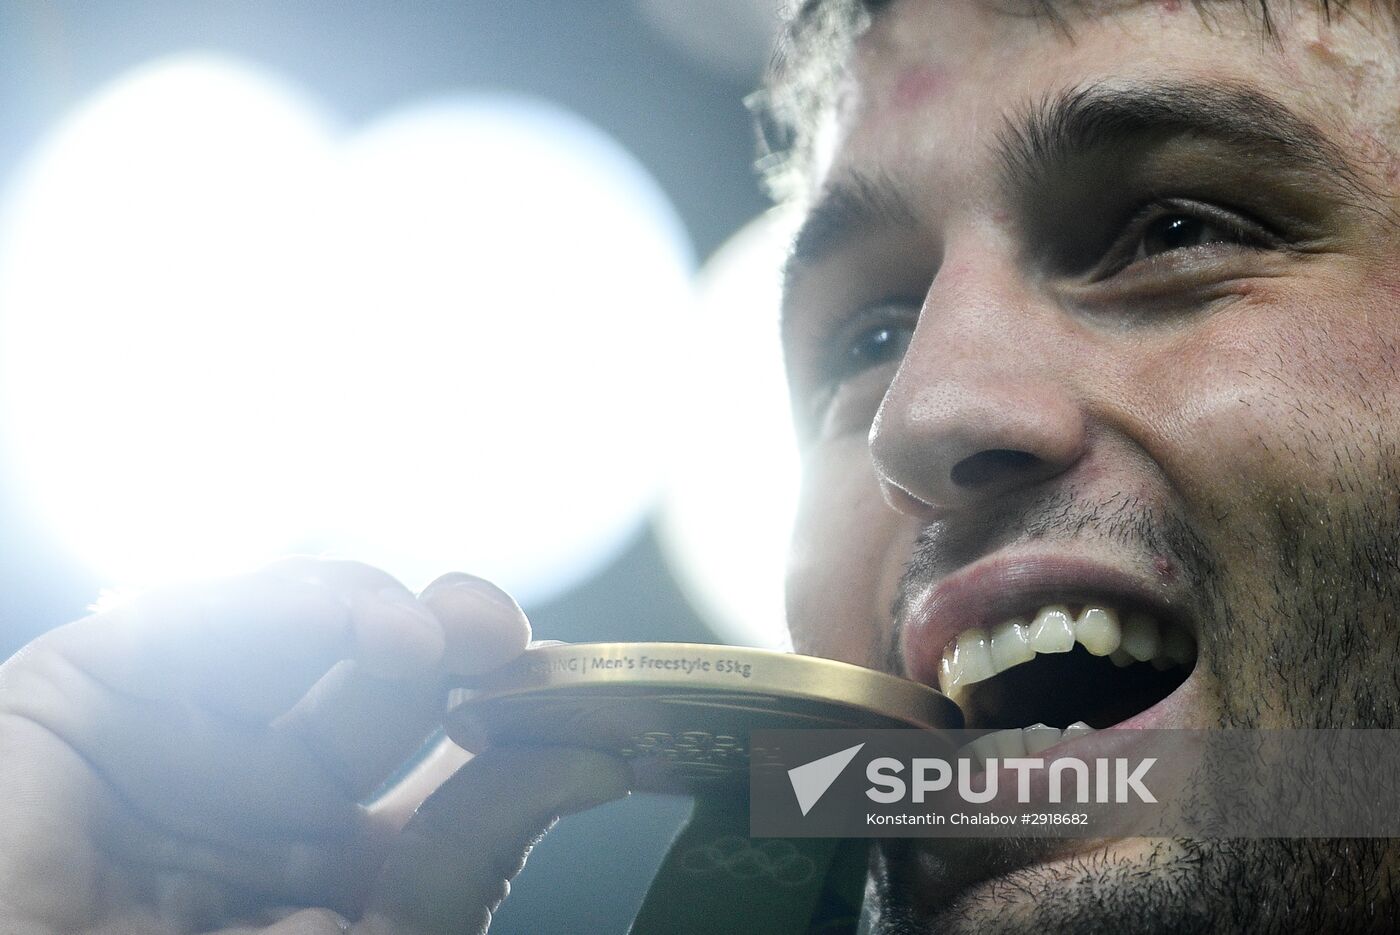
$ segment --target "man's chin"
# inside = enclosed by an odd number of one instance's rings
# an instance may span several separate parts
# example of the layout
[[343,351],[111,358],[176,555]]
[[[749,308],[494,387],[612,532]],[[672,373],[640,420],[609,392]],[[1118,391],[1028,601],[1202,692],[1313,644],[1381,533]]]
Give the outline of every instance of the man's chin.
[[915,840],[891,841],[882,846],[882,864],[874,875],[872,935],[955,935],[959,933],[1014,933],[1070,935],[1117,932],[1150,935],[1200,931],[1270,935],[1301,932],[1355,933],[1396,932],[1397,926],[1396,894],[1400,892],[1400,839],[1241,838],[1209,839],[1123,839],[1086,847],[1082,842],[1061,842],[1055,851],[1033,841]]
[[1047,915],[1053,915],[1057,922],[1073,917],[1074,931],[1115,931],[1121,927],[1104,913],[1120,902],[1111,890],[1158,871],[1184,852],[1170,840],[1135,838],[1110,841],[973,839],[907,840],[884,844],[876,883],[879,923],[873,930],[876,935],[949,935],[962,932],[1038,932],[1067,930],[1056,925],[1047,930]]

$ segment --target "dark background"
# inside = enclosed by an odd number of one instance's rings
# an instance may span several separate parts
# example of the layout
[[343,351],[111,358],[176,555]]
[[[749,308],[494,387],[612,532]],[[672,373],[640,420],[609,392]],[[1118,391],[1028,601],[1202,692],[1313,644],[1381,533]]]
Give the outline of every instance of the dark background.
[[[300,83],[354,125],[408,100],[449,91],[500,90],[531,95],[570,109],[613,136],[648,168],[679,210],[701,260],[768,205],[750,168],[755,151],[752,123],[742,99],[756,88],[777,17],[773,0],[512,0],[508,2],[408,2],[404,0],[187,3],[183,0],[66,0],[52,3],[22,2],[0,5],[0,125],[0,184],[65,111],[117,75],[152,58],[182,51],[218,51],[266,65]],[[564,823],[539,847],[492,931],[496,933],[610,933],[624,930],[686,803],[637,797]],[[593,578],[543,606],[527,606],[538,637],[568,640],[714,639],[677,591],[649,530],[643,530],[617,560]],[[9,479],[0,476],[0,659],[43,630],[78,617],[98,593],[99,583],[44,532]],[[101,470],[101,452],[94,452],[93,471]]]

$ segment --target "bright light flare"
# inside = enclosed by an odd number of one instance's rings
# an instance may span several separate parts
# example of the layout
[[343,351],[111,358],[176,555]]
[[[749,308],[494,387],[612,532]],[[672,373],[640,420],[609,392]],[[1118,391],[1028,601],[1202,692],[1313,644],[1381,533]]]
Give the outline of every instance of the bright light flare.
[[[673,414],[685,371],[675,329],[691,302],[690,265],[680,224],[659,191],[619,149],[581,122],[537,105],[502,102],[474,106],[446,103],[401,114],[355,138],[343,152],[341,189],[360,192],[341,221],[343,256],[369,274],[343,302],[368,322],[394,322],[397,342],[373,328],[342,329],[340,354],[360,362],[344,432],[360,436],[363,470],[402,478],[394,497],[356,504],[356,528],[340,527],[335,538],[354,553],[398,568],[420,556],[453,555],[479,573],[522,584],[535,577],[574,581],[597,563],[579,558],[610,551],[631,533],[656,497],[675,426]],[[336,485],[338,503],[355,505],[354,486]]]
[[6,448],[35,507],[88,560],[120,582],[217,569],[246,558],[263,542],[295,542],[295,493],[306,481],[308,439],[298,431],[298,400],[285,392],[304,363],[299,342],[287,336],[287,309],[307,300],[309,285],[298,269],[308,235],[300,194],[324,159],[325,130],[316,110],[281,84],[223,62],[186,60],[141,69],[108,88],[67,121],[32,158],[12,190],[0,232],[0,371]]
[[783,369],[779,329],[782,264],[795,229],[792,214],[776,209],[749,224],[726,243],[705,266],[699,280],[699,307],[688,341],[705,377],[694,382],[685,421],[689,429],[679,443],[658,524],[664,551],[686,595],[723,638],[734,643],[781,649],[790,648],[784,610],[783,583],[799,483],[799,469]]
[[673,322],[688,300],[688,251],[674,213],[641,168],[604,135],[561,111],[519,100],[417,106],[348,137],[292,87],[250,67],[216,59],[187,57],[151,65],[116,83],[73,115],[34,156],[6,202],[0,234],[0,389],[6,453],[38,512],[111,583],[138,584],[243,566],[289,549],[327,549],[378,562],[414,585],[453,566],[496,577],[527,599],[544,597],[590,571],[635,527],[656,489],[676,371],[664,365]]

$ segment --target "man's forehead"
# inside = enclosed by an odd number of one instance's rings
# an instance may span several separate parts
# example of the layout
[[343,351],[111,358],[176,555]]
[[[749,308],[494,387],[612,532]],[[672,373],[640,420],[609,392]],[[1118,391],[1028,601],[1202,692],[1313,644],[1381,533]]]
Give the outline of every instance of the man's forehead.
[[[923,17],[936,24],[944,19],[951,6],[965,4],[975,9],[987,23],[1021,22],[1071,39],[1076,28],[1086,22],[1146,8],[1168,16],[1188,14],[1207,27],[1215,26],[1232,17],[1255,27],[1261,35],[1269,36],[1280,19],[1301,11],[1312,11],[1329,20],[1336,16],[1365,16],[1378,11],[1394,13],[1397,5],[1390,0],[1295,0],[1285,3],[1274,0],[867,0],[860,4],[869,14],[868,25],[860,41],[896,38],[899,23]],[[894,32],[886,32],[892,22],[896,26]]]
[[[1052,18],[1053,9],[1033,0],[991,4],[983,0],[945,0],[935,3],[908,0],[881,7],[853,48],[846,80],[829,111],[830,127],[818,137],[814,163],[818,178],[824,178],[841,156],[850,157],[868,144],[883,148],[887,157],[900,149],[970,144],[972,135],[997,123],[1007,109],[1020,107],[1043,94],[1079,84],[1077,79],[1114,66],[1074,39],[1068,19]],[[921,139],[931,128],[940,133],[954,132],[957,138]],[[1143,5],[1135,2],[1111,4],[1113,9],[1127,10]],[[1075,19],[1091,15],[1081,8]]]
[[[855,47],[846,85],[828,114],[832,121],[813,156],[815,191],[845,162],[868,163],[861,150],[874,149],[888,158],[903,150],[972,145],[976,137],[1000,131],[1007,117],[1080,87],[1110,84],[1256,82],[1263,92],[1295,100],[1303,111],[1316,110],[1319,121],[1345,134],[1344,123],[1362,117],[1367,84],[1373,101],[1391,101],[1400,83],[1395,31],[1339,13],[1335,25],[1306,3],[1285,23],[1277,12],[1270,28],[1287,27],[1289,48],[1277,34],[1268,39],[1251,20],[1260,15],[1257,0],[1166,9],[1164,4],[1121,0],[1089,4],[1055,4],[1054,9],[1073,12],[1073,18],[1050,21],[1037,0],[990,4],[983,0],[908,1],[885,5]],[[1376,138],[1391,147],[1400,130],[1393,106],[1375,114]],[[1366,49],[1356,55],[1357,36]]]
[[[1335,34],[1352,29],[1372,38],[1372,61],[1356,63],[1358,86],[1379,81],[1395,85],[1395,28],[1400,0],[1151,0],[803,0],[797,7],[763,89],[751,100],[759,120],[762,156],[758,165],[775,197],[805,203],[819,190],[831,167],[832,158],[855,101],[865,100],[872,82],[856,79],[860,68],[906,61],[916,70],[904,78],[902,89],[906,101],[950,86],[940,68],[939,40],[986,63],[996,57],[990,53],[1006,49],[1010,26],[1020,27],[1020,35],[1044,43],[1059,40],[1072,49],[1092,26],[1124,17],[1155,17],[1159,32],[1188,29],[1187,44],[1199,36],[1242,38],[1256,49],[1274,44],[1284,32],[1313,32],[1313,52],[1322,57],[1333,55]],[[1024,57],[1061,60],[1067,46],[1050,50],[1043,45]],[[1400,111],[1393,108],[1398,127]]]
[[[1123,23],[1145,23],[1177,34],[1173,45],[1162,49],[1165,61],[1192,62],[1193,56],[1179,45],[1182,38],[1198,35],[1203,43],[1216,44],[1245,32],[1257,48],[1271,45],[1281,13],[1271,9],[1265,0],[1043,0],[902,0],[873,6],[871,20],[852,47],[849,90],[863,83],[890,84],[905,97],[914,89],[938,90],[940,77],[945,87],[962,72],[975,76],[1006,75],[1005,62],[1035,66],[1051,72],[1054,66],[1076,61],[1092,65],[1107,52],[1127,65],[1152,52],[1140,46],[1144,36],[1123,30]],[[1286,14],[1330,19],[1333,2],[1303,0]],[[1093,43],[1093,36],[1106,28],[1113,39],[1109,49]],[[1000,86],[992,82],[981,86],[984,93],[993,94]]]
[[[1020,35],[1050,39],[1073,40],[1076,27],[1086,22],[1145,8],[1158,9],[1171,16],[1185,9],[1209,18],[1210,0],[1184,4],[1179,0],[938,0],[899,0],[895,2],[866,4],[871,13],[868,25],[853,45],[855,61],[879,61],[892,58],[926,56],[930,50],[930,41],[945,40],[951,49],[961,49],[981,34],[995,34],[1005,41],[1009,36]],[[1230,9],[1249,13],[1259,9],[1260,0],[1229,0]]]
[[827,114],[829,123],[816,138],[812,160],[814,190],[821,191],[854,175],[897,177],[910,175],[905,164],[955,149],[960,159],[988,155],[989,136],[999,132],[1009,113],[1076,84],[1075,47],[1066,37],[1030,15],[1031,5],[1017,7],[1027,15],[1010,16],[980,0],[947,0],[943,3],[900,2],[883,9],[854,47],[847,80]]

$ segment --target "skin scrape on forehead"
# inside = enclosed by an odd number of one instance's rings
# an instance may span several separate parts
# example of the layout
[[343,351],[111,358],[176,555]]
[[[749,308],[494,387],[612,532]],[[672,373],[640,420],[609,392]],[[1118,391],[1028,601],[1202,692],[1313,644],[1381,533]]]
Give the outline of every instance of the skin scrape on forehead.
[[896,109],[906,109],[914,107],[926,100],[944,92],[950,84],[950,75],[945,69],[934,66],[915,66],[905,70],[896,82],[893,94],[893,102]]

